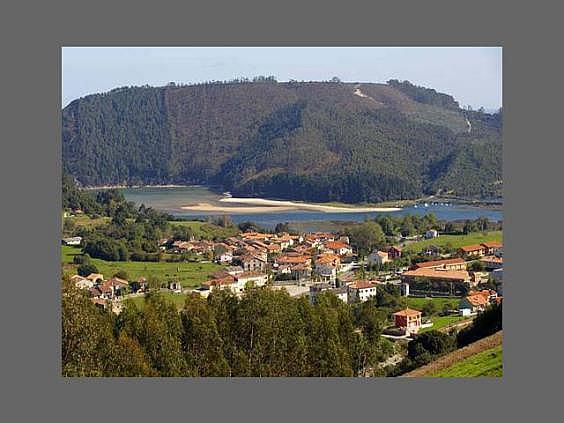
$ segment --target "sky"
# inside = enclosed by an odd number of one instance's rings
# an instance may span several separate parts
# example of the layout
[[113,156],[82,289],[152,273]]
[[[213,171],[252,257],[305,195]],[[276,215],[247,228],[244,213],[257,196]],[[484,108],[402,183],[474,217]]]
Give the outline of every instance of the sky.
[[492,111],[502,106],[502,47],[497,47],[62,47],[62,103],[63,107],[75,99],[91,94],[105,92],[117,87],[146,85],[163,86],[170,82],[186,84],[214,80],[228,80],[240,77],[251,78],[258,75],[275,76],[278,81],[299,80],[312,81],[327,80],[335,76],[346,82],[385,82],[390,79],[405,80],[452,95],[463,106],[469,105],[475,109],[482,107]]

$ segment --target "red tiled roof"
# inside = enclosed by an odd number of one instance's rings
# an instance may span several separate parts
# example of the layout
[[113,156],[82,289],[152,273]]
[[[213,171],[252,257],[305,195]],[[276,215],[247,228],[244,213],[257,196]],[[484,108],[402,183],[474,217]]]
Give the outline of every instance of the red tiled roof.
[[484,248],[484,246],[479,244],[475,244],[475,245],[464,246],[460,247],[461,250],[465,252],[469,252],[483,250]]
[[420,311],[413,309],[407,308],[403,310],[401,310],[393,314],[394,316],[398,316],[413,317],[420,316],[422,313]]
[[364,289],[371,288],[376,286],[378,285],[370,281],[364,280],[358,280],[349,285],[350,288],[355,289]]
[[324,245],[326,246],[325,247],[329,249],[336,250],[343,248],[348,248],[349,246],[343,242],[337,241],[327,241]]
[[488,303],[488,297],[481,294],[481,293],[477,293],[475,294],[466,296],[466,300],[472,304],[474,306],[487,305]]
[[276,262],[280,264],[292,264],[305,263],[311,260],[311,257],[307,256],[295,256],[286,255],[276,258]]
[[445,279],[460,280],[465,281],[470,280],[469,272],[462,270],[436,270],[428,268],[419,268],[414,270],[404,272],[401,276],[416,277],[424,277],[434,279]]
[[500,248],[504,245],[501,242],[497,241],[488,241],[490,242],[485,242],[481,244],[483,246],[487,248]]

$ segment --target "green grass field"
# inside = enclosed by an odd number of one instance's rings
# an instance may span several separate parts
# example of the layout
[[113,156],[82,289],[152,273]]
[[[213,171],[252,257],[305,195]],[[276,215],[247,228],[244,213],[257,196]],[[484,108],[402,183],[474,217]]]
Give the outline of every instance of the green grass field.
[[465,359],[448,368],[435,373],[432,377],[501,377],[503,373],[503,367],[502,346],[500,346],[487,350]]
[[[124,262],[112,262],[99,259],[91,259],[91,261],[105,277],[110,277],[120,270],[127,272],[130,280],[136,279],[142,276],[147,277],[152,275],[165,282],[170,280],[179,281],[183,287],[195,287],[200,285],[204,281],[209,279],[209,274],[224,268],[225,267],[214,263],[178,263],[156,262],[136,262],[132,261]],[[68,246],[62,246],[62,263],[66,265],[71,264],[74,256],[82,252],[79,248]]]
[[503,236],[502,231],[491,231],[486,233],[478,232],[465,235],[441,235],[437,238],[419,241],[409,244],[404,247],[404,251],[415,252],[419,252],[424,248],[430,245],[438,246],[438,247],[450,245],[453,248],[458,248],[467,245],[479,244],[479,243],[491,241],[503,241]]
[[92,218],[87,215],[82,215],[70,216],[63,219],[66,221],[74,223],[78,227],[91,227],[98,226],[102,224],[108,223],[111,221],[111,217],[106,217]]
[[424,333],[428,331],[434,330],[438,330],[455,323],[468,319],[469,318],[455,315],[450,316],[431,316],[430,318],[433,323],[433,326],[426,328],[421,329],[418,333]]
[[[164,292],[160,293],[165,299],[170,301],[174,303],[177,309],[181,310],[184,306],[185,302],[187,296],[185,294],[181,294],[170,292]],[[125,300],[133,302],[138,309],[142,309],[144,306],[144,301],[145,301],[144,297],[132,297]]]
[[445,304],[447,304],[450,309],[456,309],[460,301],[460,298],[451,297],[447,298],[433,298],[427,297],[423,298],[415,297],[407,297],[407,303],[408,307],[416,309],[421,310],[424,305],[430,301],[435,304],[435,306],[438,311],[442,311]]

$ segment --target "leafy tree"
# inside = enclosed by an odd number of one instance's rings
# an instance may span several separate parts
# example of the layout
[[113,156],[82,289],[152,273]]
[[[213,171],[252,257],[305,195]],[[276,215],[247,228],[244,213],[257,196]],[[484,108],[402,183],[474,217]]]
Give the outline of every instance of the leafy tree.
[[62,335],[61,339],[62,349],[62,376],[107,376],[109,364],[112,360],[111,356],[113,341],[111,319],[109,314],[96,308],[83,291],[73,286],[67,281],[63,282],[61,313],[62,317]]
[[181,313],[182,326],[183,330],[182,339],[183,348],[186,354],[188,366],[193,369],[193,372],[200,376],[229,376],[230,372],[229,365],[223,354],[223,342],[220,336],[216,325],[215,316],[212,308],[208,307],[206,300],[196,293],[187,297],[184,308]]
[[97,268],[94,264],[88,263],[87,264],[83,264],[78,267],[77,269],[77,273],[81,276],[87,276],[93,273],[98,273],[98,269]]
[[350,238],[351,243],[357,250],[360,256],[365,256],[374,249],[383,246],[385,242],[385,236],[379,224],[373,221],[366,221],[361,224],[350,227],[347,231],[347,233]]
[[76,264],[82,265],[83,264],[90,264],[90,257],[86,254],[78,254],[73,257],[73,263]]

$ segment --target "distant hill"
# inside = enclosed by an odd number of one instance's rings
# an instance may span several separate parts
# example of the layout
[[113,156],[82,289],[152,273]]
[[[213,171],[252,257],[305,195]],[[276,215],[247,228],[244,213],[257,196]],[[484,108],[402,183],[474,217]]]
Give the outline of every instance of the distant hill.
[[451,96],[405,82],[391,80],[388,84],[325,82],[295,82],[279,83],[265,77],[254,82],[243,81],[182,86],[118,88],[107,93],[93,95],[74,101],[63,110],[62,135],[63,168],[84,185],[133,184],[215,184],[242,196],[259,196],[316,201],[375,202],[384,200],[412,198],[439,192],[472,197],[492,197],[502,195],[502,115],[463,110]]

